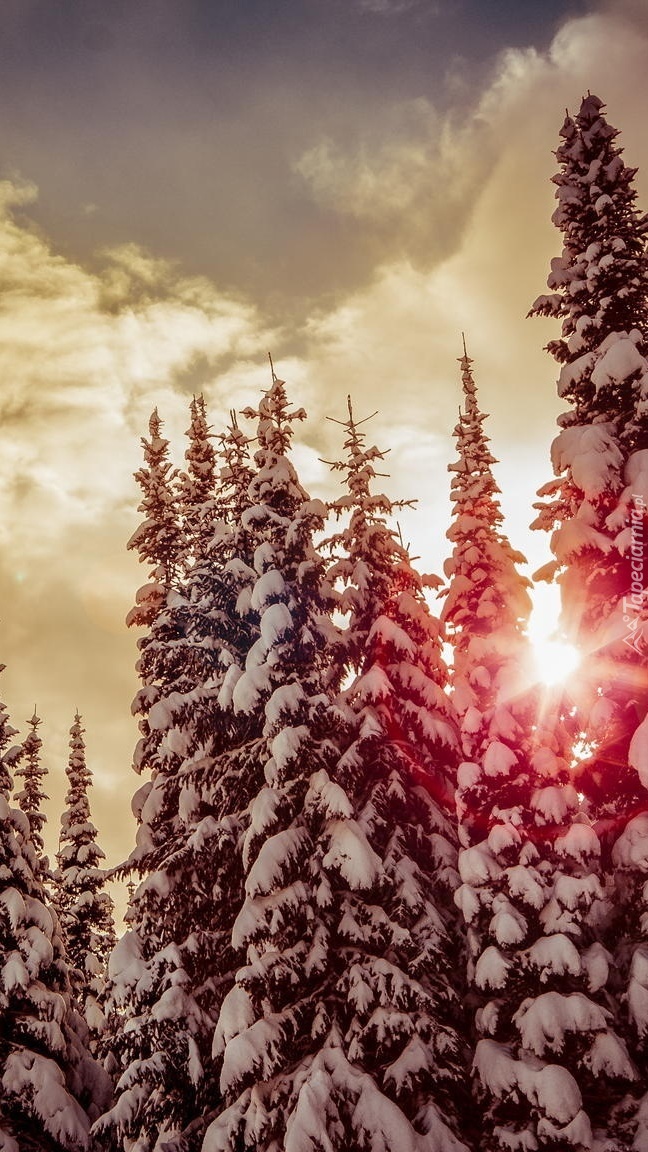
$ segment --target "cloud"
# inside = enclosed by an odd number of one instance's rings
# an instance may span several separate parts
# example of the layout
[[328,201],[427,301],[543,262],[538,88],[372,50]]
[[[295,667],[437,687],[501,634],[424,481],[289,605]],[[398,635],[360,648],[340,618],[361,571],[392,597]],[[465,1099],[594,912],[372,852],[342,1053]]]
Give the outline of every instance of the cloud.
[[[536,567],[547,558],[547,538],[528,531],[535,490],[551,476],[548,452],[560,406],[555,394],[555,366],[542,347],[555,333],[552,321],[525,319],[530,303],[544,288],[551,257],[559,252],[562,240],[552,225],[554,156],[565,106],[576,109],[588,88],[607,100],[610,121],[622,130],[627,162],[640,165],[639,188],[647,190],[648,151],[642,113],[648,88],[648,20],[630,3],[563,22],[547,51],[511,49],[501,54],[487,86],[459,130],[454,120],[421,107],[417,130],[389,135],[372,148],[366,144],[354,151],[329,141],[301,159],[301,174],[328,209],[375,227],[393,225],[392,241],[370,284],[347,295],[335,308],[322,309],[310,318],[306,356],[327,400],[315,406],[322,437],[329,436],[321,422],[349,390],[366,410],[381,407],[375,425],[379,443],[389,446],[394,424],[410,430],[389,458],[394,493],[409,497],[414,476],[422,491],[422,510],[411,522],[411,539],[429,567],[438,568],[446,548],[443,538],[448,512],[445,464],[452,454],[451,433],[460,396],[458,366],[461,330],[466,332],[484,408],[492,414],[489,424],[511,536]],[[464,181],[464,193],[453,202],[453,171]],[[442,205],[447,188],[451,205]]]
[[[357,0],[360,10],[376,15],[383,16],[398,16],[418,6],[421,0]],[[434,12],[438,11],[437,5],[427,2],[426,7]]]
[[472,115],[461,127],[449,116],[442,116],[427,99],[421,98],[395,105],[385,123],[373,128],[357,145],[343,145],[327,137],[317,142],[295,161],[294,170],[306,184],[319,207],[353,220],[356,226],[373,236],[383,260],[406,254],[414,262],[431,264],[446,255],[459,241],[471,207],[496,158],[484,117]]
[[[148,413],[155,403],[168,404],[171,422],[186,421],[184,396],[218,378],[224,389],[228,368],[257,354],[270,337],[253,305],[224,295],[206,278],[183,276],[170,262],[158,259],[130,244],[104,253],[96,271],[65,260],[37,230],[16,217],[16,209],[24,209],[36,195],[31,185],[0,184],[0,370],[4,384],[0,407],[2,452],[0,456],[0,502],[5,539],[20,536],[24,522],[39,524],[39,533],[30,539],[34,548],[72,523],[94,517],[126,495],[139,449],[138,439]],[[230,405],[223,395],[223,411]]]
[[101,254],[92,269],[65,258],[26,216],[37,193],[30,183],[0,182],[0,453],[0,610],[6,671],[0,693],[9,700],[16,725],[37,702],[47,740],[46,759],[52,771],[50,840],[55,845],[67,754],[67,733],[75,707],[85,714],[97,783],[98,818],[112,859],[128,850],[122,798],[131,791],[130,756],[138,733],[129,718],[134,689],[135,637],[126,632],[123,619],[144,576],[124,547],[136,523],[137,490],[132,475],[141,458],[140,439],[153,406],[157,404],[180,455],[191,392],[204,387],[209,394],[214,423],[224,422],[228,409],[250,399],[237,382],[252,358],[257,362],[276,335],[264,325],[254,305],[225,294],[206,278],[186,276],[174,265],[130,244]]

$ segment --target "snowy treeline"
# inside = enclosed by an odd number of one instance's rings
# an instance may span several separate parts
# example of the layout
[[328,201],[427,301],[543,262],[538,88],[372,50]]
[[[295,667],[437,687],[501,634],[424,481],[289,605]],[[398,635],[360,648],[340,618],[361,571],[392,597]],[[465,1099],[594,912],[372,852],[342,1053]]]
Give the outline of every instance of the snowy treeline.
[[[290,451],[295,427],[305,416],[274,372],[258,404],[214,437],[202,397],[192,400],[184,469],[175,469],[159,415],[153,412],[139,472],[142,520],[130,544],[149,571],[128,621],[140,629],[136,713],[141,733],[133,764],[144,780],[134,797],[137,843],[119,873],[137,877],[122,938],[116,944],[87,792],[90,781],[79,716],[72,727],[69,784],[56,872],[43,856],[38,716],[22,748],[9,748],[13,732],[2,712],[2,961],[0,1151],[90,1149],[112,1152],[529,1152],[648,1152],[648,682],[644,654],[648,464],[648,218],[637,210],[634,181],[598,99],[590,94],[561,130],[555,221],[564,246],[532,311],[561,319],[561,336],[548,347],[561,366],[558,387],[568,406],[551,450],[554,478],[542,489],[536,526],[550,531],[554,560],[536,576],[561,584],[564,628],[586,655],[566,688],[533,684],[526,627],[532,590],[505,532],[472,362],[464,347],[445,581],[420,574],[394,526],[397,505],[378,489],[384,452],[369,443],[350,401],[341,428],[340,496],[328,505],[304,491]],[[12,770],[24,777],[18,810],[9,807]]]
[[[88,787],[92,779],[86,764],[81,722],[78,714],[71,730],[70,757],[66,768],[69,786],[61,825],[58,867],[52,872],[43,851],[42,779],[45,773],[41,758],[40,719],[34,712],[24,743],[12,744],[17,732],[10,725],[5,706],[0,704],[0,980],[0,1149],[4,1152],[55,1152],[89,1148],[91,1123],[110,1105],[112,1083],[96,1050],[96,1040],[103,1027],[103,1015],[98,1006],[105,984],[104,956],[115,941],[110,897],[103,890],[105,874],[100,865],[103,854],[96,842],[96,831],[89,818]],[[23,778],[25,787],[12,798],[13,776]]]

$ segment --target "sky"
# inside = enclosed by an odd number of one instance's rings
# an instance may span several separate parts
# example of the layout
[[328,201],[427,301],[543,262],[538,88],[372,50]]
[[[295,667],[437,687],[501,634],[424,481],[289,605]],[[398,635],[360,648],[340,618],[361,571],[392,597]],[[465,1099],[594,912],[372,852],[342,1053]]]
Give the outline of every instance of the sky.
[[[551,478],[549,451],[557,414],[555,365],[542,348],[556,333],[553,321],[525,318],[561,245],[552,223],[554,151],[566,107],[575,112],[588,89],[605,99],[609,121],[621,129],[626,161],[638,167],[640,204],[648,206],[645,110],[648,94],[648,9],[643,0],[229,0],[61,0],[3,0],[0,39],[0,606],[4,697],[18,729],[37,706],[50,774],[49,844],[55,851],[70,724],[78,707],[85,720],[95,817],[110,864],[123,860],[132,843],[129,799],[139,783],[130,765],[137,732],[129,707],[135,688],[136,637],[123,622],[145,573],[125,546],[138,521],[135,480],[149,414],[157,404],[180,463],[191,394],[203,390],[216,433],[232,408],[253,404],[269,385],[268,350],[293,399],[310,413],[294,450],[302,481],[319,497],[335,497],[336,483],[320,460],[339,451],[339,429],[325,417],[343,418],[348,392],[359,417],[378,409],[369,434],[388,454],[390,496],[418,499],[417,511],[402,514],[403,531],[424,570],[440,572],[447,550],[449,464],[460,391],[461,332],[465,332],[498,469],[509,535],[536,569],[549,558],[547,539],[529,531],[535,490]],[[554,599],[543,594],[535,627],[553,628]]]

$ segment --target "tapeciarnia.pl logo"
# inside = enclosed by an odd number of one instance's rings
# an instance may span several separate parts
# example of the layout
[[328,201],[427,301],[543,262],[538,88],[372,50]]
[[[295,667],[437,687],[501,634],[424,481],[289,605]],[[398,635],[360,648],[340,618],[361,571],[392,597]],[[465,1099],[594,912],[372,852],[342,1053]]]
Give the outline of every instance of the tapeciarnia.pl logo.
[[643,496],[633,493],[630,523],[631,533],[630,558],[631,574],[631,583],[629,592],[623,599],[623,619],[628,628],[628,633],[622,641],[639,654],[644,654],[648,646],[648,638],[644,637],[644,628],[648,623],[646,616],[647,596],[644,567],[645,563],[644,538],[644,530],[646,507]]

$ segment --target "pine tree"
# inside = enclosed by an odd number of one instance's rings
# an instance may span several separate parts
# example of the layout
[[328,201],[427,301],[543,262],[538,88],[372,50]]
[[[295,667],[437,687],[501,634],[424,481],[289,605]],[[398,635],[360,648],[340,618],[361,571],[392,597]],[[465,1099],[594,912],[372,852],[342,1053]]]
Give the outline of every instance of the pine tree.
[[[443,1145],[461,1130],[472,1135],[463,1071],[466,1055],[458,1034],[465,1026],[459,1006],[463,985],[456,977],[461,953],[452,896],[457,884],[457,843],[454,807],[454,789],[459,746],[456,716],[446,691],[448,675],[441,651],[442,630],[425,602],[423,580],[387,519],[403,504],[371,491],[383,453],[375,446],[367,447],[348,400],[349,418],[344,424],[346,459],[331,466],[345,475],[347,493],[331,506],[338,518],[349,516],[349,523],[331,542],[342,553],[327,574],[341,589],[339,608],[349,619],[343,637],[347,666],[356,676],[342,696],[354,715],[355,739],[341,760],[338,778],[347,789],[370,846],[382,863],[381,905],[386,918],[364,934],[349,991],[356,1013],[347,1035],[354,1035],[360,1062],[372,1072],[383,1093],[396,1102],[413,1125],[434,1147]],[[378,1038],[373,1025],[378,1011],[383,1015],[383,1051],[377,1063]],[[389,956],[394,986],[386,990],[383,978],[383,956]],[[365,920],[361,903],[351,899],[348,910],[357,922]],[[383,952],[386,933],[389,953]]]
[[97,1124],[97,1138],[111,1148],[124,1138],[143,1141],[142,1147],[153,1147],[158,1137],[172,1137],[195,1103],[192,1082],[198,1062],[195,1051],[187,1045],[186,1031],[206,1023],[191,996],[184,993],[186,974],[179,947],[191,932],[185,924],[183,935],[177,919],[193,912],[192,895],[197,878],[168,863],[183,845],[183,827],[179,809],[179,771],[192,743],[192,696],[209,655],[193,650],[187,638],[190,615],[182,581],[191,553],[184,534],[184,521],[196,511],[178,503],[177,474],[170,466],[168,442],[160,437],[161,422],[156,410],[150,422],[150,440],[142,440],[146,465],[135,474],[144,495],[139,507],[145,518],[129,543],[151,567],[151,583],[141,591],[126,622],[148,629],[138,642],[140,654],[137,667],[142,684],[131,709],[140,716],[141,737],[134,752],[134,769],[149,776],[135,794],[131,805],[138,824],[136,844],[121,871],[139,875],[141,882],[131,900],[127,915],[128,930],[111,954],[103,1006],[107,1022],[102,1044],[113,1071],[118,1075],[116,1104]]
[[[112,1031],[109,1047],[121,1071],[115,1106],[97,1127],[102,1139],[139,1141],[145,1146],[192,1152],[199,1149],[206,1124],[218,1101],[217,1083],[211,1071],[212,1035],[220,1003],[234,981],[231,926],[244,897],[241,854],[242,814],[260,781],[245,789],[245,752],[233,754],[249,737],[249,724],[233,717],[230,686],[242,671],[247,651],[259,634],[245,589],[255,575],[249,564],[253,548],[242,522],[251,470],[247,457],[247,440],[234,419],[221,440],[222,469],[216,490],[203,489],[204,509],[195,503],[190,519],[211,529],[189,558],[182,585],[171,592],[151,628],[147,652],[155,651],[155,659],[139,665],[145,681],[135,705],[148,719],[137,757],[137,764],[153,774],[133,801],[139,821],[137,845],[126,866],[142,878],[128,908],[128,930],[113,953],[107,1001]],[[229,773],[227,782],[221,763],[225,757]]]
[[180,473],[177,481],[178,501],[183,523],[183,534],[186,552],[184,559],[185,567],[198,557],[204,556],[213,531],[213,524],[217,511],[215,495],[216,485],[216,452],[211,442],[211,431],[207,419],[204,397],[200,395],[192,399],[190,407],[191,422],[187,434],[189,442],[185,455],[188,470]]
[[[149,423],[150,440],[142,439],[144,466],[134,475],[144,495],[138,507],[145,517],[128,543],[128,549],[138,550],[140,562],[150,565],[150,582],[137,592],[135,605],[127,616],[127,624],[147,627],[147,632],[138,640],[139,658],[136,666],[143,686],[133,702],[133,713],[140,716],[139,728],[142,734],[135,751],[133,768],[140,773],[145,768],[164,777],[172,775],[182,759],[180,752],[172,748],[173,740],[168,738],[166,716],[155,719],[155,705],[162,714],[170,693],[192,687],[192,680],[187,681],[186,638],[188,615],[181,584],[183,561],[187,553],[187,545],[183,530],[182,514],[187,515],[187,507],[180,507],[177,490],[178,472],[172,468],[169,457],[169,442],[160,436],[162,423],[155,408]],[[133,800],[135,814],[139,819],[141,807],[152,787],[150,780]],[[149,852],[155,844],[147,842],[141,845],[142,852]],[[164,841],[166,833],[162,833],[158,840]]]
[[[415,924],[417,905],[424,925],[434,921],[435,942],[444,935],[428,894],[418,889],[416,874],[407,893],[405,850],[398,832],[391,839],[385,823],[387,795],[401,811],[400,833],[405,841],[407,799],[387,772],[373,794],[358,748],[373,764],[381,732],[368,705],[355,716],[347,704],[331,701],[329,662],[340,641],[330,619],[331,588],[313,536],[321,531],[326,509],[304,493],[288,457],[293,421],[304,413],[289,411],[284,384],[276,378],[258,410],[258,472],[250,488],[258,503],[251,513],[262,541],[254,554],[257,579],[251,600],[260,613],[260,637],[233,692],[234,710],[254,715],[262,708],[266,725],[256,753],[266,780],[250,807],[251,823],[245,839],[246,899],[234,926],[233,941],[243,954],[235,985],[223,1003],[215,1038],[215,1052],[222,1057],[221,1085],[227,1106],[207,1131],[202,1152],[248,1149],[369,1147],[397,1152],[439,1147],[440,1130],[448,1150],[461,1147],[430,1104],[427,1111],[421,1100],[432,1077],[430,1052],[453,1039],[438,1023],[439,1005],[430,988]],[[411,627],[425,633],[420,605],[406,586],[399,604]],[[434,736],[443,744],[448,729],[439,721]],[[418,812],[431,819],[424,798],[419,795]],[[413,1128],[412,1116],[422,1128],[429,1124],[428,1137]],[[364,685],[368,699],[374,692],[370,675]]]
[[[349,396],[349,419],[344,422],[346,458],[330,466],[344,475],[348,492],[329,506],[338,519],[349,516],[349,524],[328,542],[337,556],[327,573],[328,581],[341,588],[335,607],[349,620],[339,639],[340,654],[335,657],[343,673],[355,676],[351,685],[341,696],[363,713],[372,694],[363,702],[364,682],[370,683],[381,671],[390,681],[389,697],[384,700],[378,695],[373,703],[391,748],[388,759],[404,758],[399,770],[409,776],[438,800],[436,818],[450,841],[454,835],[447,815],[454,814],[454,786],[458,752],[455,710],[446,692],[448,675],[441,649],[443,633],[440,623],[430,614],[423,587],[439,585],[436,577],[423,578],[414,567],[407,549],[387,520],[410,501],[392,501],[384,493],[372,494],[372,483],[379,474],[373,466],[386,456],[375,446],[367,447],[359,424],[355,423]],[[450,844],[443,852],[451,855]]]
[[28,815],[8,805],[12,786],[11,770],[21,754],[20,748],[8,747],[14,733],[3,704],[0,709],[0,1013],[0,1144],[4,1152],[75,1152],[89,1147],[89,1121],[106,1105],[110,1086],[102,1070],[91,1060],[85,1047],[83,1025],[71,1008],[68,971],[56,916],[46,900],[38,857],[31,839]]
[[23,744],[23,753],[21,759],[22,766],[16,770],[16,776],[24,779],[24,788],[14,796],[17,803],[28,819],[31,840],[37,852],[41,870],[47,875],[50,863],[44,853],[45,847],[42,832],[47,819],[43,810],[43,802],[48,799],[42,788],[42,780],[48,772],[41,759],[42,741],[37,731],[41,722],[35,711],[29,723],[30,730]]
[[97,843],[97,831],[91,820],[88,790],[92,783],[92,776],[86,762],[84,731],[77,711],[70,733],[70,753],[67,769],[68,789],[65,799],[66,808],[61,817],[61,829],[57,859],[58,867],[54,877],[55,903],[60,920],[71,970],[70,977],[74,994],[91,1032],[96,1036],[101,1032],[104,1020],[98,1003],[104,988],[108,958],[116,942],[113,914],[113,902],[105,889],[105,872],[101,865],[105,855]]
[[[602,840],[606,873],[615,869],[609,850],[632,819],[646,809],[645,783],[630,754],[634,735],[648,708],[648,683],[643,659],[648,640],[646,585],[648,566],[648,359],[648,256],[646,250],[648,216],[636,209],[635,169],[626,166],[616,142],[619,133],[606,122],[601,100],[589,94],[583,101],[578,116],[565,122],[557,177],[559,206],[552,218],[565,237],[562,256],[553,262],[549,284],[556,292],[535,302],[532,311],[563,317],[563,339],[548,346],[562,366],[557,389],[572,407],[558,419],[562,429],[551,448],[556,479],[544,487],[535,527],[552,530],[551,546],[556,559],[537,575],[560,583],[564,628],[588,650],[579,679],[579,715],[595,751],[582,766],[579,788],[586,794]],[[625,903],[621,900],[619,924],[623,923]]]
[[180,510],[175,489],[177,474],[169,459],[169,442],[161,436],[162,424],[156,407],[149,420],[149,440],[142,438],[144,453],[144,466],[137,472],[135,477],[142,491],[142,499],[138,507],[145,517],[129,541],[128,548],[137,551],[141,562],[150,565],[150,581],[139,590],[136,602],[127,619],[127,624],[148,625],[153,621],[158,610],[164,605],[166,594],[176,583],[185,546],[180,525]]
[[[576,119],[564,122],[557,177],[559,205],[553,219],[565,237],[562,257],[553,262],[549,284],[555,294],[538,299],[532,310],[563,318],[563,339],[548,346],[562,367],[557,389],[572,407],[558,419],[562,429],[551,448],[556,479],[541,490],[540,514],[534,526],[551,530],[555,561],[538,574],[561,583],[564,628],[588,651],[579,678],[578,714],[594,750],[574,778],[597,831],[602,850],[599,872],[611,892],[614,911],[603,933],[619,974],[620,1004],[610,1003],[617,1017],[627,1009],[626,1035],[639,1073],[636,1088],[645,1083],[646,1069],[643,955],[646,927],[642,897],[645,874],[641,856],[646,804],[646,777],[638,725],[648,706],[648,686],[641,649],[646,616],[645,581],[647,554],[648,433],[645,399],[648,376],[648,264],[646,254],[647,216],[636,210],[635,170],[627,167],[615,142],[619,133],[606,122],[601,101],[588,94]],[[648,1146],[648,1105],[637,1105],[619,1089],[617,1106],[612,1093],[607,1124],[615,1148]],[[639,1118],[639,1130],[634,1144],[632,1131]]]
[[583,765],[581,787],[587,795],[602,836],[606,871],[610,868],[609,848],[624,827],[628,816],[644,806],[643,787],[635,772],[627,770],[631,735],[648,707],[648,681],[643,667],[642,640],[648,546],[648,418],[644,396],[648,387],[648,259],[646,252],[648,217],[636,209],[635,170],[626,166],[616,142],[618,132],[607,123],[598,97],[587,95],[576,118],[565,121],[557,177],[559,206],[553,218],[565,237],[562,256],[553,262],[549,285],[557,291],[536,301],[532,311],[563,317],[563,339],[548,346],[561,364],[558,392],[572,407],[558,419],[561,429],[551,448],[556,479],[541,489],[540,513],[533,526],[552,531],[551,546],[556,559],[537,575],[560,583],[564,631],[587,651],[578,686],[581,724],[595,748],[593,757]]
[[[148,633],[137,642],[141,653],[137,668],[143,685],[132,706],[140,717],[141,738],[135,752],[134,765],[137,771],[147,770],[154,775],[133,800],[140,826],[138,853],[131,857],[131,865],[147,871],[140,859],[174,842],[181,829],[179,823],[180,768],[192,743],[191,735],[179,736],[188,726],[196,729],[196,739],[213,738],[213,707],[226,673],[243,664],[250,643],[244,612],[236,608],[251,574],[238,556],[240,523],[250,471],[245,462],[246,444],[234,419],[230,430],[222,439],[223,476],[213,490],[211,462],[201,479],[209,478],[202,487],[197,478],[184,484],[182,501],[175,503],[171,487],[166,496],[176,511],[172,530],[157,530],[151,514],[128,545],[141,547],[141,561],[162,562],[162,554],[151,551],[151,540],[172,540],[168,561],[162,565],[165,592],[152,619],[142,617],[136,608],[131,612],[128,623],[148,624]],[[187,454],[212,461],[203,405],[192,405],[192,440]],[[200,544],[188,542],[198,525],[211,525]],[[165,501],[159,500],[157,509],[164,527]],[[180,556],[185,567],[182,581],[179,576]],[[205,709],[198,705],[207,693]],[[142,483],[142,471],[135,476]],[[145,456],[150,452],[145,440]]]
[[487,417],[479,408],[471,358],[467,355],[464,342],[464,355],[460,360],[464,400],[455,431],[458,460],[448,468],[452,474],[451,493],[454,520],[446,535],[454,548],[444,570],[448,581],[441,618],[453,647],[452,698],[460,718],[464,756],[470,757],[480,726],[480,714],[497,702],[509,701],[519,695],[528,680],[528,651],[524,631],[530,612],[529,581],[519,573],[517,565],[526,562],[523,554],[513,549],[502,528],[503,517],[498,498],[500,493],[491,468],[497,462],[491,453],[483,425]]
[[459,771],[459,800],[464,848],[458,857],[462,884],[455,897],[469,928],[469,977],[475,1009],[476,1044],[473,1067],[477,1096],[484,1108],[480,1149],[594,1149],[621,1152],[629,1146],[611,1140],[610,1112],[638,1077],[616,1018],[614,957],[603,944],[610,915],[609,895],[600,874],[601,844],[576,790],[570,765],[572,736],[561,698],[540,700],[533,726],[520,725],[518,718],[502,706],[485,715],[487,735]]
[[[616,143],[619,132],[605,120],[603,101],[588,93],[575,119],[568,113],[560,133],[562,142],[555,154],[561,168],[554,178],[558,205],[551,219],[563,234],[564,246],[561,256],[552,261],[548,284],[553,294],[540,296],[533,304],[530,315],[547,315],[562,319],[562,339],[549,343],[548,349],[560,363],[571,363],[584,353],[599,348],[609,335],[643,329],[648,303],[648,268],[645,249],[648,217],[636,208],[637,192],[633,182],[638,169],[627,167],[622,158],[623,150]],[[576,417],[591,417],[592,407],[606,417],[609,413],[611,395],[593,380],[565,378],[562,394],[576,405]]]
[[612,959],[598,941],[609,907],[597,872],[601,846],[574,788],[571,760],[575,733],[569,700],[529,689],[525,627],[529,609],[528,583],[516,570],[523,558],[513,551],[502,529],[502,517],[471,367],[465,348],[461,363],[465,403],[456,431],[459,461],[451,466],[454,522],[448,534],[453,546],[444,614],[455,647],[454,678],[455,699],[461,718],[464,761],[458,772],[458,803],[462,849],[459,855],[460,886],[455,898],[468,927],[468,999],[474,1014],[474,1072],[477,1102],[483,1108],[479,1149],[593,1148],[593,1131],[605,1133],[609,1104],[634,1076],[632,1062],[610,1019],[608,977]]
[[562,365],[557,392],[572,408],[558,419],[562,429],[551,448],[556,478],[538,493],[551,499],[539,505],[540,514],[533,526],[553,530],[552,547],[556,560],[539,574],[550,579],[556,574],[562,590],[565,630],[592,650],[618,636],[623,599],[632,586],[629,528],[633,494],[644,496],[648,480],[648,466],[642,454],[648,444],[648,426],[644,397],[648,380],[648,257],[646,253],[647,216],[636,209],[635,169],[626,166],[616,142],[618,131],[606,122],[601,100],[588,94],[574,120],[568,115],[561,133],[563,142],[557,153],[561,169],[555,178],[559,204],[552,218],[565,239],[562,255],[553,261],[548,283],[554,293],[537,299],[530,313],[562,317],[562,340],[549,342],[548,349]]

